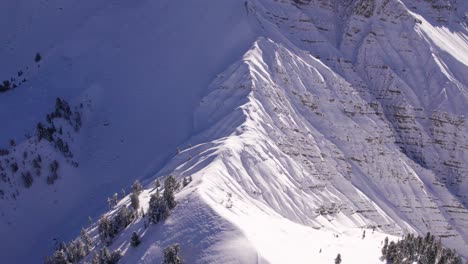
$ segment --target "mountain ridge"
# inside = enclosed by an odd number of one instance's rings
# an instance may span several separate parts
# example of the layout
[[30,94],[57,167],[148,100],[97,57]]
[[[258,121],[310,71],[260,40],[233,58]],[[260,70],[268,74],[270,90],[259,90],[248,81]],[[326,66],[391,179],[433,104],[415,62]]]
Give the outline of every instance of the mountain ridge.
[[[354,1],[345,6],[341,1],[286,1],[252,0],[231,4],[243,15],[241,24],[249,29],[248,41],[251,47],[248,51],[214,79],[194,112],[192,136],[179,146],[180,151],[157,172],[147,177],[141,204],[146,212],[154,178],[172,174],[180,181],[189,175],[194,180],[176,195],[179,204],[166,222],[143,229],[144,219],[139,218],[120,234],[109,248],[123,250],[123,263],[152,262],[162,259],[162,248],[174,242],[181,244],[182,257],[191,263],[234,262],[282,263],[292,259],[299,263],[312,259],[322,262],[331,261],[340,252],[347,263],[374,263],[380,260],[380,243],[386,235],[394,239],[407,232],[425,233],[429,231],[442,238],[445,245],[455,248],[466,258],[468,228],[465,223],[467,179],[467,129],[464,124],[468,91],[463,73],[466,69],[466,24],[455,20],[439,21],[437,26],[431,25],[428,19],[409,10],[407,1]],[[142,233],[143,249],[131,249],[127,243],[133,230]],[[102,88],[95,86],[88,91],[88,96],[95,99]],[[431,10],[430,1],[418,3],[419,10]],[[203,211],[196,224],[191,220],[193,211]],[[94,223],[87,231],[97,236]],[[97,237],[93,236],[98,250],[102,245]],[[467,4],[453,2],[463,11]],[[125,196],[117,209],[130,201]],[[198,232],[205,234],[195,239],[191,237]],[[366,239],[360,237],[364,230],[368,230]],[[427,59],[423,67],[418,60]],[[107,215],[114,215],[116,210],[112,209]],[[336,24],[328,23],[330,16]],[[203,241],[199,246],[193,239]],[[85,129],[86,136],[94,135]],[[419,83],[428,84],[420,89]],[[102,102],[94,100],[98,107]]]

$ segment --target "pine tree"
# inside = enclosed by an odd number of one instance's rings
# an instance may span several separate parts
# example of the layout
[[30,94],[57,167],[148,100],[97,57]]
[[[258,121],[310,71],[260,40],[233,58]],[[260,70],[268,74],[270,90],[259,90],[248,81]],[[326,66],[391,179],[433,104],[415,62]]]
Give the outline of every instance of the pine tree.
[[23,173],[22,172],[22,176],[23,182],[25,187],[27,188],[31,187],[33,182],[33,178],[28,170],[27,172]]
[[92,240],[90,236],[88,234],[84,228],[81,229],[80,238],[83,243],[84,243],[86,255],[87,254],[90,252],[92,245]]
[[164,249],[164,259],[163,264],[181,264],[183,263],[181,257],[179,256],[180,250],[179,246],[178,244],[174,244],[169,246]]
[[171,175],[165,180],[164,187],[163,196],[169,208],[170,209],[171,209],[175,208],[176,204],[174,193],[175,191],[177,182],[176,182],[175,178]]
[[55,252],[59,251],[63,251],[64,255],[68,258],[69,253],[69,249],[66,243],[62,241],[59,245],[58,250]]
[[133,192],[130,196],[131,205],[133,209],[137,210],[140,206],[139,199],[138,195],[137,195],[134,193]]
[[92,264],[117,264],[120,259],[122,255],[120,250],[112,251],[114,252],[110,253],[107,247],[103,247],[98,253],[95,253],[91,261]]
[[84,243],[79,239],[70,243],[69,248],[68,246],[69,250],[68,260],[73,263],[77,263],[78,262],[86,256],[85,247]]
[[107,264],[111,257],[111,255],[107,247],[105,246],[100,250],[99,255],[100,263]]
[[108,264],[117,264],[120,259],[121,259],[122,255],[121,251],[120,250],[116,250],[112,252],[109,261],[108,259]]
[[40,54],[41,53],[36,53],[34,60],[36,63],[40,61],[41,61],[42,57]]
[[110,244],[110,243],[116,232],[116,230],[112,222],[108,217],[109,216],[104,216],[99,220],[98,225],[98,230],[101,241],[105,243]]
[[340,264],[342,260],[341,258],[341,254],[338,254],[336,258],[335,259],[335,264]]
[[67,259],[66,253],[62,250],[59,250],[55,252],[54,257],[55,264],[66,264],[70,263]]
[[160,181],[161,180],[157,179],[155,185],[156,189],[158,189],[161,185]]
[[150,222],[155,223],[156,223],[165,219],[170,215],[170,210],[165,199],[159,194],[159,191],[157,191],[156,194],[151,195],[150,201],[149,204],[148,214]]
[[139,235],[135,232],[133,232],[131,238],[131,246],[133,247],[137,247],[141,242]]
[[110,209],[111,209],[117,205],[118,203],[118,194],[116,193],[114,193],[112,197],[108,198],[108,204]]
[[117,214],[114,219],[114,225],[117,231],[119,231],[123,229],[129,225],[133,220],[135,217],[135,211],[127,206],[123,206],[118,210]]
[[382,256],[385,257],[386,257],[387,253],[388,243],[388,237],[386,237],[384,241],[384,244],[382,248]]
[[91,264],[100,264],[100,259],[99,254],[96,253],[95,252],[91,261]]
[[143,189],[142,185],[141,184],[138,180],[136,180],[131,187],[133,193],[137,195],[137,196],[140,195]]
[[392,240],[389,245],[388,245],[386,258],[387,262],[395,262],[393,261],[397,258],[396,256],[398,252],[395,244]]
[[189,177],[184,177],[183,181],[182,186],[185,187],[191,182],[191,176],[187,176]]

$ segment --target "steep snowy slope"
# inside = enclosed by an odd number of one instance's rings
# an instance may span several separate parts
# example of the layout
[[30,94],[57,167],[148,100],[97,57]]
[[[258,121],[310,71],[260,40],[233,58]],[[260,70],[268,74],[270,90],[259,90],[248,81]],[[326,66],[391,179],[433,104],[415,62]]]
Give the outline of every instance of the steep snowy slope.
[[[1,80],[8,78],[21,69],[28,81],[14,90],[0,94],[0,120],[4,126],[0,134],[1,148],[6,148],[11,137],[20,145],[26,133],[34,134],[37,122],[44,122],[46,114],[53,111],[56,97],[65,98],[73,106],[83,103],[88,105],[83,114],[83,127],[72,143],[74,155],[80,167],[67,169],[64,162],[59,169],[60,179],[52,186],[46,184],[46,175],[36,178],[29,190],[21,184],[21,175],[17,173],[9,175],[17,178],[18,185],[11,187],[6,183],[0,188],[8,194],[2,202],[0,233],[7,240],[16,242],[1,245],[0,259],[14,259],[20,263],[37,262],[54,249],[54,240],[68,240],[77,235],[80,227],[87,224],[89,215],[94,218],[107,208],[106,198],[128,186],[135,178],[149,176],[166,159],[174,155],[177,146],[192,134],[193,112],[211,79],[244,53],[254,40],[241,3],[217,3],[209,0],[183,4],[170,1],[140,1],[133,3],[122,1],[15,1],[1,2],[2,36],[7,36],[0,50],[0,59],[10,62],[0,64]],[[38,64],[33,61],[35,52],[40,52],[42,59]],[[10,195],[17,189],[20,193],[15,201]]]
[[[463,238],[447,224],[452,217],[461,222],[459,230],[464,231],[463,218],[443,211],[444,203],[455,204],[445,188],[432,187],[433,175],[405,156],[393,142],[390,126],[386,126],[375,110],[351,115],[345,109],[350,102],[365,104],[352,87],[317,60],[304,53],[302,58],[271,40],[260,38],[242,60],[232,66],[212,83],[212,90],[196,113],[198,127],[213,127],[191,140],[196,146],[183,151],[161,171],[161,175],[174,174],[181,178],[192,176],[194,181],[179,194],[179,207],[162,227],[152,225],[148,230],[162,230],[155,234],[147,234],[140,223],[127,229],[115,241],[112,248],[124,250],[124,261],[135,262],[135,254],[143,264],[162,257],[162,248],[173,242],[180,242],[183,255],[188,262],[220,262],[233,261],[225,253],[237,255],[236,259],[247,264],[258,260],[242,246],[232,247],[232,240],[247,238],[263,262],[284,263],[290,261],[306,263],[309,258],[321,263],[331,262],[338,252],[350,263],[378,263],[383,232],[397,235],[404,231],[428,231],[456,236],[446,241],[462,249],[467,246]],[[196,229],[209,230],[203,237],[213,238],[210,245],[216,248],[229,248],[221,252],[207,250],[200,254],[191,232],[180,231],[193,228],[193,210],[199,211],[199,197],[225,219],[242,229],[242,235],[229,233],[229,239],[213,239],[223,233],[210,220],[198,219]],[[128,248],[130,234],[136,230],[142,233],[143,249]],[[313,100],[313,95],[335,99],[331,100]],[[205,136],[220,139],[204,143]],[[362,230],[367,230],[369,235],[365,239],[361,238]],[[368,158],[359,161],[361,152]],[[434,196],[443,200],[433,203]],[[375,226],[380,232],[371,232]],[[297,76],[293,80],[285,76]]]
[[[71,24],[81,24],[76,31],[62,33],[63,40],[46,55],[39,69],[34,71],[31,83],[48,89],[36,90],[24,86],[0,95],[0,106],[18,111],[18,117],[30,115],[32,105],[38,109],[35,120],[48,111],[45,102],[60,94],[77,102],[90,99],[89,110],[85,111],[82,130],[75,141],[80,167],[71,170],[54,186],[58,193],[52,194],[46,185],[24,192],[17,201],[8,202],[18,211],[5,210],[5,219],[11,219],[13,226],[2,223],[2,232],[11,237],[22,236],[24,240],[35,239],[41,244],[8,244],[0,257],[16,260],[24,251],[35,252],[18,260],[22,262],[39,260],[54,244],[42,243],[54,235],[66,241],[76,234],[88,215],[103,211],[105,197],[129,184],[136,177],[147,177],[147,188],[141,198],[142,207],[147,211],[149,194],[154,192],[154,179],[172,174],[179,180],[191,175],[193,181],[177,194],[178,206],[165,222],[145,227],[146,218],[138,218],[115,238],[110,248],[123,250],[123,263],[152,263],[161,261],[163,247],[178,242],[186,263],[310,263],[330,263],[341,252],[345,263],[379,263],[381,242],[386,235],[394,238],[406,232],[431,232],[442,238],[443,243],[468,257],[467,195],[468,187],[468,130],[465,125],[468,96],[466,73],[468,69],[466,3],[453,1],[406,1],[390,0],[328,1],[286,1],[251,0],[247,1],[188,3],[143,1],[133,5],[102,1],[85,8],[92,17],[68,18]],[[51,200],[73,193],[57,205],[40,206],[36,213],[30,211],[39,192]],[[14,121],[5,139],[27,131],[35,125],[25,118]],[[130,235],[135,231],[142,235],[142,244],[136,248],[129,247]],[[42,220],[41,228],[19,219],[27,216]],[[171,155],[178,144],[182,150],[166,163],[163,158]],[[54,217],[44,213],[43,208],[58,212]],[[16,53],[4,49],[2,55],[16,57]],[[95,251],[103,246],[95,235]],[[70,191],[87,184],[80,193]],[[75,214],[79,219],[65,224]],[[20,100],[27,96],[32,99],[27,103]],[[6,121],[9,112],[0,111]],[[93,224],[89,233],[97,235]],[[118,206],[129,202],[127,196]]]

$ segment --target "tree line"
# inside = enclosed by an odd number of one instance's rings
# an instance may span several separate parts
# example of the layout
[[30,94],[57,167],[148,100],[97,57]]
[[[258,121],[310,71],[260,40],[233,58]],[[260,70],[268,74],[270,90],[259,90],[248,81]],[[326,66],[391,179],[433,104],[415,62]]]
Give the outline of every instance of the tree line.
[[392,241],[389,244],[388,237],[384,239],[384,245],[382,249],[382,257],[388,264],[411,264],[415,263],[422,264],[463,264],[462,259],[455,250],[443,247],[440,238],[436,241],[435,237],[429,232],[428,232],[425,237],[417,236],[413,234],[408,234],[402,239],[396,242]]

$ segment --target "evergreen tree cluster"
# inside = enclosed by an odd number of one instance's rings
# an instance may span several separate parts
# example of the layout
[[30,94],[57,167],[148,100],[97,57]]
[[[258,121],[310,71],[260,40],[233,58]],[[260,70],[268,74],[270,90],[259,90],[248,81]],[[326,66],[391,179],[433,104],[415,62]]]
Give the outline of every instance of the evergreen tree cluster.
[[453,250],[443,247],[440,238],[437,242],[433,235],[428,232],[424,238],[420,236],[414,236],[413,234],[409,234],[402,239],[396,242],[388,242],[388,238],[385,239],[383,248],[382,249],[382,257],[390,264],[410,264],[414,263],[423,264],[462,264],[462,258]]
[[[73,112],[68,102],[61,98],[56,98],[55,106],[55,110],[46,116],[47,122],[38,122],[36,126],[35,138],[28,134],[24,135],[28,142],[22,146],[17,148],[16,142],[12,139],[10,141],[10,147],[7,149],[0,149],[0,190],[3,194],[0,198],[5,197],[5,190],[1,184],[8,184],[10,189],[14,189],[13,182],[22,182],[25,188],[30,188],[36,180],[48,167],[50,174],[46,175],[45,181],[50,185],[55,183],[59,176],[58,174],[59,164],[57,160],[49,160],[50,164],[44,164],[47,160],[43,160],[39,152],[38,144],[45,141],[51,144],[56,149],[58,153],[61,153],[72,166],[78,166],[77,162],[71,159],[74,157],[66,139],[71,137],[70,133],[64,134],[61,124],[68,123],[73,130],[77,131],[81,126],[81,115],[77,106]],[[11,198],[15,199],[19,193],[16,188],[11,194]],[[61,119],[57,123],[56,119]],[[18,180],[13,180],[18,177]]]
[[77,111],[73,112],[70,106],[67,101],[57,96],[55,106],[55,111],[50,113],[46,116],[46,119],[49,124],[51,124],[53,119],[60,118],[67,120],[74,128],[77,124],[73,121],[75,121],[77,116],[81,118],[81,114]]
[[112,240],[118,233],[129,225],[136,217],[136,212],[133,208],[126,206],[122,206],[113,218],[111,218],[108,216],[104,216],[99,220],[98,225],[98,230],[101,241],[107,244],[111,244]]
[[[46,264],[62,264],[77,263],[94,251],[94,254],[91,260],[91,264],[113,264],[118,262],[122,256],[120,251],[110,252],[106,246],[97,251],[94,247],[92,240],[86,232],[82,230],[80,237],[73,241],[68,245],[62,243],[53,256],[46,258]],[[138,216],[139,204],[139,196],[142,192],[143,188],[139,181],[135,181],[131,187],[132,193],[130,194],[131,202],[130,206],[124,205],[118,209],[116,213],[112,216],[104,215],[98,222],[97,228],[100,240],[107,246],[111,244],[113,239],[134,220]],[[175,192],[179,187],[179,184],[173,176],[168,176],[164,182],[164,188],[161,196],[158,186],[156,194],[152,194],[149,204],[148,215],[150,222],[155,223],[162,221],[170,215],[171,210],[176,207]],[[178,264],[182,263],[179,253],[179,246],[175,244],[166,248],[164,252],[164,263]],[[131,247],[136,247],[141,244],[141,239],[137,232],[133,232],[130,241]],[[108,200],[113,209],[118,203],[118,195],[115,194]],[[132,197],[136,198],[135,202]]]
[[44,139],[48,141],[51,142],[54,140],[53,136],[56,131],[56,130],[55,126],[49,126],[51,127],[44,126],[40,121],[36,126],[37,136],[39,141],[42,141],[40,140]]
[[[59,136],[63,133],[61,128],[57,129],[55,126],[54,119],[63,119],[67,121],[73,129],[77,132],[81,127],[81,114],[78,110],[72,111],[70,106],[67,101],[57,96],[54,111],[46,115],[47,125],[40,122],[37,124],[36,129],[39,141],[44,139],[50,142],[55,142],[55,146],[66,156],[70,156],[72,154],[69,151],[67,143],[62,140]],[[54,134],[56,136],[54,139]],[[60,143],[59,138],[61,141]]]
[[17,74],[18,80],[16,77],[12,77],[8,80],[9,79],[3,80],[0,84],[0,93],[6,92],[10,90],[14,89],[18,87],[22,84],[26,82],[26,78],[18,78],[21,77],[23,75],[23,71],[21,69]]
[[6,156],[10,153],[8,149],[0,149],[0,156]]
[[177,188],[177,182],[173,176],[169,176],[164,183],[164,189],[162,197],[158,189],[156,193],[151,195],[149,204],[148,215],[150,222],[157,223],[166,219],[170,215],[170,211],[175,208],[176,204],[174,193]]
[[47,178],[47,184],[51,185],[52,184],[58,179],[58,173],[57,173],[59,166],[59,164],[57,160],[54,160],[49,166],[50,171],[50,175]]
[[62,242],[59,247],[51,257],[47,257],[44,264],[62,264],[77,263],[85,257],[91,251],[92,245],[92,240],[84,229],[82,229],[81,234],[79,238],[69,243],[68,245]]
[[107,247],[103,247],[100,251],[95,253],[91,261],[92,264],[116,264],[121,259],[122,255],[121,251],[117,250],[110,252]]
[[[0,93],[6,92],[10,90],[14,89],[20,86],[27,81],[24,77],[25,72],[21,68],[17,73],[15,77],[12,77],[9,79],[4,80],[0,82]],[[34,61],[35,63],[39,63],[41,61],[42,57],[40,53],[36,53],[34,57]],[[30,69],[26,66],[26,70]]]
[[11,83],[10,80],[5,80],[1,83],[0,84],[0,92],[5,92],[12,89],[16,88],[16,85]]
[[170,214],[169,208],[166,201],[164,199],[160,194],[158,189],[156,193],[157,194],[152,194],[149,203],[148,214],[147,214],[151,223],[157,223],[166,219]]

